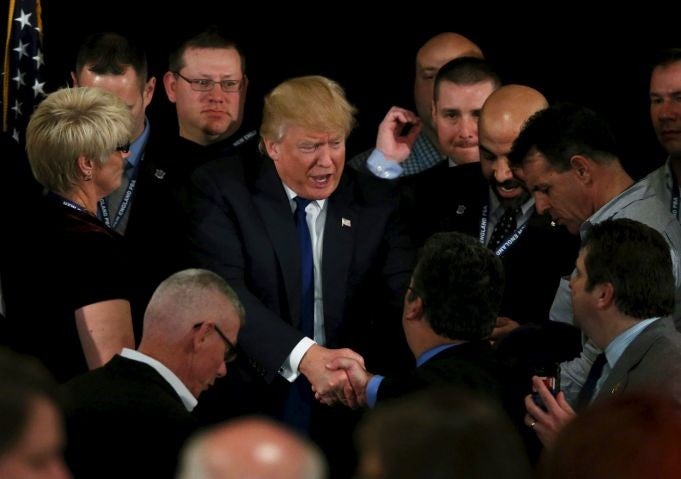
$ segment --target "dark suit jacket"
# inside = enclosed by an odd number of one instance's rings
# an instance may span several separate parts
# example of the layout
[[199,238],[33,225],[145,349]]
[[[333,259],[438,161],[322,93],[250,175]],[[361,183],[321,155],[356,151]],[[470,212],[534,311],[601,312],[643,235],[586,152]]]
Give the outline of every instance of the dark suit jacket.
[[[209,163],[195,172],[193,181],[195,185],[190,247],[197,264],[217,272],[236,290],[246,309],[246,323],[239,333],[239,344],[250,360],[249,377],[259,376],[269,382],[278,378],[278,369],[303,336],[297,328],[300,311],[300,261],[293,214],[284,189],[271,160],[267,158],[245,161],[233,158]],[[347,167],[335,192],[328,198],[322,261],[322,279],[326,341],[329,348],[350,347],[365,355],[368,363],[380,367],[381,360],[394,365],[394,360],[385,349],[391,349],[400,339],[405,359],[409,357],[401,328],[400,317],[402,300],[412,268],[413,254],[410,241],[397,215],[398,198],[393,185],[355,172]]]
[[[500,315],[507,316],[520,323],[542,323],[548,320],[548,314],[561,276],[567,275],[573,270],[579,246],[579,236],[569,234],[563,227],[551,227],[551,217],[538,215],[535,210],[523,234],[501,256],[505,271],[506,282]],[[451,168],[444,162],[420,174],[402,180],[409,206],[408,211],[416,244],[420,247],[432,233],[446,231],[458,231],[479,238],[483,207],[489,203],[490,186],[483,176],[478,162]]]
[[387,399],[401,397],[410,393],[428,388],[439,387],[449,387],[464,388],[500,401],[499,374],[497,370],[497,364],[494,354],[488,341],[472,341],[454,346],[444,350],[435,355],[419,367],[400,375],[384,378],[379,387],[377,397],[378,401],[383,401]]
[[177,133],[152,129],[137,176],[137,181],[125,236],[131,247],[140,278],[140,284],[132,303],[133,315],[137,340],[141,338],[143,312],[157,285],[171,274],[186,267],[189,263],[186,251],[186,228],[188,205],[188,186],[191,175],[196,168],[208,162],[239,150],[251,150],[255,153],[254,132],[238,133],[232,137],[211,145],[203,146],[178,136]]
[[625,350],[606,379],[599,391],[596,400],[601,400],[612,395],[635,391],[669,394],[681,404],[681,334],[676,330],[672,321],[668,318],[663,318],[648,325]]
[[140,477],[173,478],[179,451],[186,438],[195,430],[196,424],[192,414],[186,410],[175,390],[149,365],[118,356],[104,366],[72,380],[63,386],[68,441],[66,455],[67,461],[76,478],[98,477],[103,478]]

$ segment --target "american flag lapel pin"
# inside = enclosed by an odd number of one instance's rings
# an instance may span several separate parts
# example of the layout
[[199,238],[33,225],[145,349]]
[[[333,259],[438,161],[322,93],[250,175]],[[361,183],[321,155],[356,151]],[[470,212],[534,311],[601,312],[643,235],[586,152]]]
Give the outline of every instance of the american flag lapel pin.
[[343,217],[342,219],[341,217],[341,227],[346,227],[350,228],[351,226],[351,220]]

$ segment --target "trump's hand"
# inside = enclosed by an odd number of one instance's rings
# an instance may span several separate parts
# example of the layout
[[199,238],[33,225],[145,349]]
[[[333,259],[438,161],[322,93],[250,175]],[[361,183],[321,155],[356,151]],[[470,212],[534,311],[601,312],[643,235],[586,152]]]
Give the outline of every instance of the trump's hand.
[[[345,388],[351,387],[344,392],[344,397],[355,395],[358,405],[363,406],[367,405],[366,391],[367,385],[373,374],[367,372],[363,365],[353,359],[345,357],[339,357],[327,364],[327,369],[334,371],[339,370],[344,370],[350,383]],[[353,406],[344,402],[348,406],[353,407]]]
[[316,398],[325,404],[330,405],[340,402],[354,408],[359,406],[355,393],[344,370],[333,370],[326,367],[336,358],[349,358],[356,361],[364,368],[364,358],[350,349],[331,349],[315,344],[304,355],[299,366],[299,370],[308,380],[312,386]]
[[[379,126],[376,145],[376,148],[381,151],[386,158],[400,163],[407,159],[422,128],[422,124],[420,119],[417,115],[410,111],[399,107],[392,107],[388,112]],[[411,128],[406,135],[403,133],[408,124]]]

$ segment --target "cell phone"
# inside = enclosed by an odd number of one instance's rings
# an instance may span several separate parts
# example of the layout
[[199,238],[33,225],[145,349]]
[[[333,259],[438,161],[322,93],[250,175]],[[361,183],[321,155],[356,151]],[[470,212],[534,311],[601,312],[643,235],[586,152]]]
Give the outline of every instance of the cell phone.
[[[560,366],[557,364],[553,364],[545,366],[536,369],[534,375],[539,377],[554,397],[557,395],[560,390]],[[535,404],[542,409],[547,410],[538,392],[537,392],[533,386],[532,393],[532,399]]]

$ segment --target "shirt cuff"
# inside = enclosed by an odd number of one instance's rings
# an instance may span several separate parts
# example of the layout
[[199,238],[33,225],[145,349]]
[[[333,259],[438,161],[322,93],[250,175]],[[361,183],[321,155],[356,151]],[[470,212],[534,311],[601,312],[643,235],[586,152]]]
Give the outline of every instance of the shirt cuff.
[[280,368],[278,372],[283,378],[290,382],[294,382],[300,374],[298,369],[301,361],[306,352],[314,345],[317,343],[308,337],[303,337],[293,349]]
[[366,398],[367,404],[370,408],[374,408],[377,402],[377,398],[378,390],[384,378],[384,376],[376,374],[368,382],[366,388]]
[[400,164],[395,161],[387,159],[383,153],[379,149],[374,149],[369,157],[367,161],[367,166],[373,175],[385,179],[393,179],[397,178],[402,174],[403,170]]

